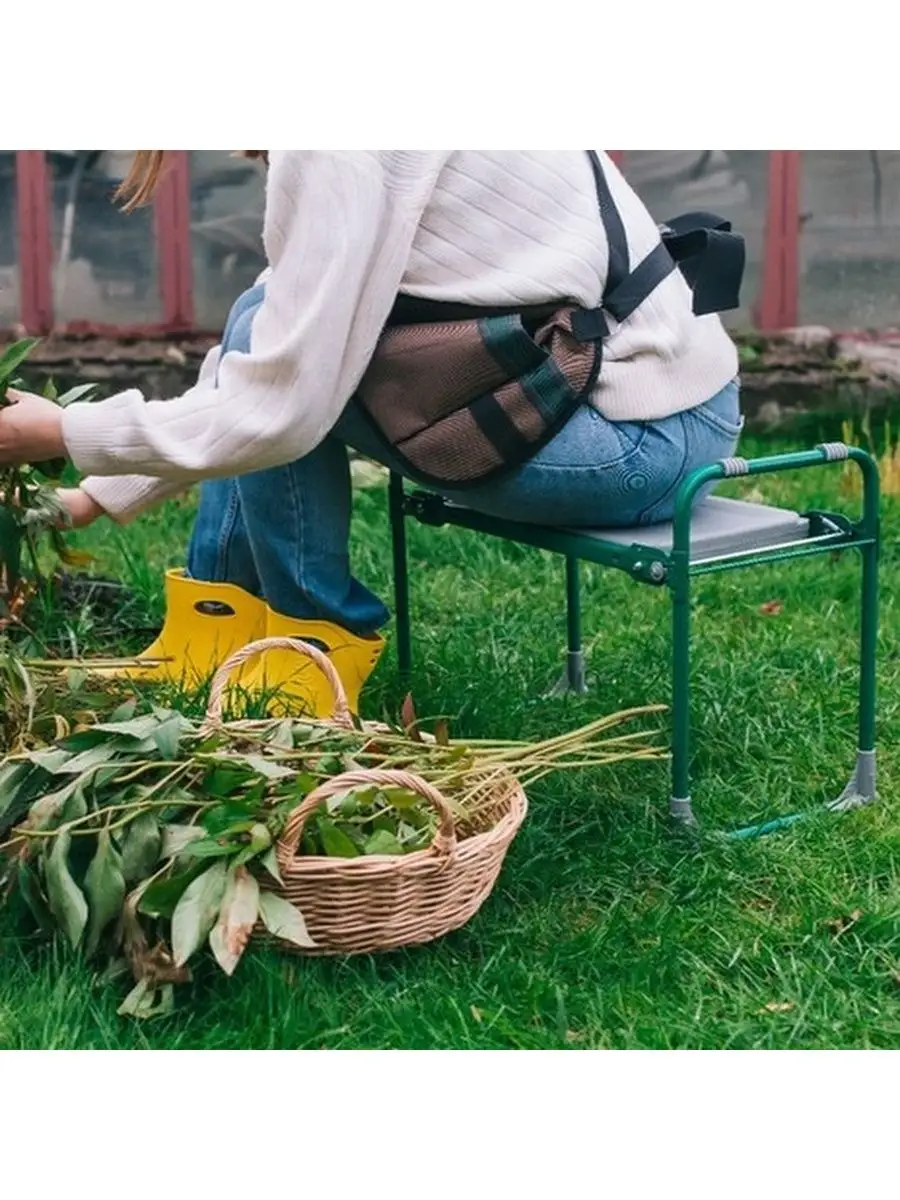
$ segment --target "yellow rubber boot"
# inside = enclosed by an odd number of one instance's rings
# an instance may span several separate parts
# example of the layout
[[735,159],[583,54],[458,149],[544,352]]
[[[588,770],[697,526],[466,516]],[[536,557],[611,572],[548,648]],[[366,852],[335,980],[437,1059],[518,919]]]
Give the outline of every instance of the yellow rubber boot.
[[96,671],[97,675],[153,682],[173,682],[188,687],[196,687],[206,682],[228,656],[248,643],[264,636],[266,624],[266,607],[263,601],[233,584],[207,582],[190,579],[180,570],[169,570],[165,578],[166,615],[162,632],[138,658],[168,660],[158,664]]
[[[331,622],[291,618],[277,613],[267,607],[265,637],[286,637],[311,643],[329,657],[340,677],[351,712],[358,713],[360,691],[377,663],[386,643],[380,635],[358,636]],[[263,693],[271,698],[268,710],[275,715],[304,715],[327,719],[334,713],[334,698],[330,685],[316,665],[290,650],[274,649],[264,654],[242,684],[248,693]]]

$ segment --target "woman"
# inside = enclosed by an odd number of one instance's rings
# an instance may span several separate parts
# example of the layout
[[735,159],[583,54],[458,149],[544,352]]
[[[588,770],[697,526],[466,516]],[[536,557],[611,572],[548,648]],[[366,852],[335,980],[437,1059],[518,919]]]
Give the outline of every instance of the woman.
[[[269,164],[263,237],[269,268],[232,309],[220,345],[206,357],[196,385],[172,402],[149,401],[135,388],[98,403],[73,404],[64,411],[29,393],[0,413],[0,462],[38,461],[66,454],[87,478],[62,496],[77,527],[106,515],[121,523],[197,481],[204,481],[186,571],[168,574],[166,626],[146,657],[171,659],[140,673],[207,675],[233,648],[262,635],[290,635],[325,646],[342,677],[353,705],[384,644],[378,632],[389,616],[381,601],[351,575],[348,554],[351,493],[346,446],[410,473],[410,463],[385,443],[355,401],[398,299],[509,311],[567,301],[588,312],[606,304],[612,282],[659,249],[660,230],[610,159],[594,152],[274,151],[263,156]],[[732,453],[741,430],[736,350],[716,315],[694,316],[690,286],[672,269],[620,323],[603,321],[603,369],[563,424],[511,469],[463,489],[442,486],[446,495],[493,514],[535,522],[580,526],[626,526],[670,520],[677,486],[688,472]],[[288,655],[268,664],[267,686],[278,686],[320,712],[329,707],[325,690]],[[164,151],[139,152],[123,192],[132,205],[150,200],[164,164]],[[264,685],[260,669],[242,682],[248,690]]]

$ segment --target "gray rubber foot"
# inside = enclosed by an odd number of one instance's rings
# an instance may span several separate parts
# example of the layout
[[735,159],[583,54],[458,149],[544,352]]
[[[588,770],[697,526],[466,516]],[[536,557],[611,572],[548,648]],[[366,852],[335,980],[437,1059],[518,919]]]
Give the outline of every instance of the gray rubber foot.
[[693,812],[691,797],[682,798],[670,797],[669,810],[670,817],[684,827],[695,829],[699,828],[699,824]]
[[838,798],[826,806],[832,811],[837,812],[846,811],[873,803],[877,799],[876,778],[876,752],[872,751],[858,751],[856,765],[850,780]]
[[567,655],[566,666],[561,677],[546,694],[549,697],[558,697],[571,694],[584,695],[589,691],[587,679],[584,655],[583,651],[569,651]]

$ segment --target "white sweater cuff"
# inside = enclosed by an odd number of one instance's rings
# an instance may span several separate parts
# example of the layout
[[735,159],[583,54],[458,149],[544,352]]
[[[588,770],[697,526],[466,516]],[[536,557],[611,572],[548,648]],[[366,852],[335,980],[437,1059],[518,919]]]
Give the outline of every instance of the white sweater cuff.
[[124,476],[91,476],[81,482],[80,486],[116,523],[125,524],[139,516],[144,511],[185,489],[185,485],[174,484],[151,477],[136,475]]
[[143,403],[143,394],[137,389],[130,389],[96,403],[76,402],[62,411],[62,434],[69,456],[76,467],[83,473],[113,475],[129,469],[122,453],[122,428],[126,424],[125,415],[135,403]]

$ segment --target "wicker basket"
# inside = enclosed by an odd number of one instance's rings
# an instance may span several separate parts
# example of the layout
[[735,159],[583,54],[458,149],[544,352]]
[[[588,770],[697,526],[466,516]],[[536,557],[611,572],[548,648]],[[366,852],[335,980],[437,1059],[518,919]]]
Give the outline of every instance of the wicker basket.
[[[517,780],[510,774],[499,775],[494,785],[493,806],[488,806],[484,829],[459,839],[450,807],[438,791],[419,776],[403,771],[365,769],[330,778],[306,797],[291,814],[276,850],[283,886],[279,890],[301,913],[315,948],[303,949],[279,940],[283,947],[302,955],[338,955],[388,950],[428,942],[462,926],[476,913],[493,889],[508,848],[527,814],[527,799]],[[296,854],[305,823],[316,809],[335,793],[370,784],[415,790],[434,807],[440,819],[431,848],[399,856],[376,855],[347,859]],[[213,681],[207,718],[211,725],[221,721],[222,700],[230,672],[252,657],[273,648],[292,649],[312,659],[327,676],[335,695],[335,723],[345,727],[352,721],[340,679],[328,658],[314,647],[297,640],[280,638],[253,642],[224,663]]]

